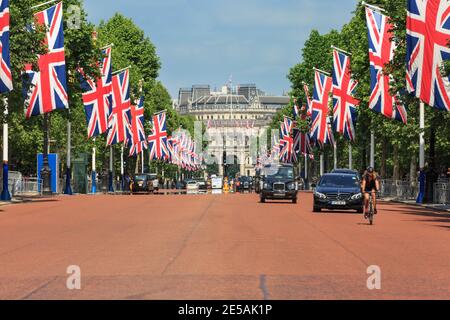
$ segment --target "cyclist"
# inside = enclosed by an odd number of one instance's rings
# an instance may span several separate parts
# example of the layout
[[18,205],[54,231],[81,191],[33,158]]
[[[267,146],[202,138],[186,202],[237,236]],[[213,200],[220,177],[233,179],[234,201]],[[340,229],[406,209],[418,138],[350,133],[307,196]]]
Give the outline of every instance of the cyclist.
[[364,214],[366,218],[366,216],[369,204],[369,200],[370,194],[371,193],[373,202],[374,214],[377,214],[376,203],[376,193],[379,189],[379,177],[377,173],[375,171],[373,167],[368,167],[366,171],[364,173],[362,179],[362,191],[364,195]]

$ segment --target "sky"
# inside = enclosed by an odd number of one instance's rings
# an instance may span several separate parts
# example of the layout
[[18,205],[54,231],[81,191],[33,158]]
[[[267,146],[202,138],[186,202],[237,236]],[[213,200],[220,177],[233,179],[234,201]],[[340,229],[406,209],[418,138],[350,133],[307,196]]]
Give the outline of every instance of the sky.
[[233,85],[253,83],[268,94],[279,95],[290,90],[290,83],[286,77],[290,68],[300,61],[302,48],[312,29],[325,33],[332,29],[339,29],[350,20],[352,13],[356,6],[357,0],[177,0],[84,0],[85,6],[89,21],[97,24],[102,20],[107,20],[117,12],[131,18],[142,29],[155,45],[162,64],[159,79],[169,91],[173,98],[177,98],[179,88],[192,86],[194,84],[209,84],[213,88],[219,88],[231,79]]

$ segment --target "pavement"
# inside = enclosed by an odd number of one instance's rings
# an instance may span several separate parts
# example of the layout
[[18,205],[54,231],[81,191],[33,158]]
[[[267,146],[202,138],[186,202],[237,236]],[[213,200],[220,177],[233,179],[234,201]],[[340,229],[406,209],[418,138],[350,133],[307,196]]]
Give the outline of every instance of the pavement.
[[417,206],[433,210],[439,211],[450,212],[450,204],[419,204],[415,202],[417,201],[411,200],[405,200],[401,201],[394,198],[385,198],[384,201],[388,201],[396,203],[400,203],[409,205],[413,206]]
[[[28,203],[0,207],[0,299],[182,299],[296,300],[311,299],[450,299],[450,214],[416,206],[384,202],[380,203],[374,225],[370,226],[361,215],[351,212],[334,212],[312,213],[312,193],[301,193],[297,204],[280,202],[258,203],[258,195],[252,194],[133,196],[116,196],[106,195],[45,198]],[[81,274],[81,290],[67,289],[68,266],[80,266]],[[367,284],[369,276],[368,267],[379,266],[381,290],[369,290]]]

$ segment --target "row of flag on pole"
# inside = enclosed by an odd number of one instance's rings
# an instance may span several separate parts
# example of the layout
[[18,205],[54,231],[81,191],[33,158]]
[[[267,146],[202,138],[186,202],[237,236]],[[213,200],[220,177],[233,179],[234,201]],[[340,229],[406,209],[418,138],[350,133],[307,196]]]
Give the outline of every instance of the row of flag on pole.
[[[272,148],[272,159],[278,157],[281,162],[297,162],[299,154],[312,155],[312,146],[322,147],[326,144],[334,144],[333,132],[340,134],[347,140],[354,141],[357,118],[357,108],[361,102],[355,97],[358,83],[351,76],[351,54],[333,46],[333,69],[331,74],[315,68],[313,97],[310,97],[308,85],[303,85],[308,105],[302,108],[294,101],[294,119],[300,118],[308,121],[310,128],[308,132],[302,133],[295,125],[295,120],[286,117],[281,125],[280,138]],[[407,28],[406,87],[409,92],[430,106],[441,110],[450,111],[450,78],[442,74],[443,61],[450,60],[450,2],[443,0],[407,0]],[[407,123],[407,112],[399,97],[399,93],[391,94],[393,76],[386,71],[385,66],[393,60],[396,47],[393,32],[394,26],[380,8],[366,4],[365,9],[368,32],[371,91],[368,107],[373,111],[381,114],[388,118]],[[329,116],[330,96],[332,96],[332,120]],[[265,161],[270,161],[270,157],[266,157]]]
[[[82,69],[77,70],[81,79],[82,96],[87,122],[87,130],[88,138],[93,138],[106,133],[107,146],[122,143],[130,148],[130,156],[134,156],[149,148],[150,160],[160,160],[173,163],[188,170],[196,170],[199,166],[195,143],[185,134],[180,137],[167,137],[166,112],[161,112],[154,115],[151,123],[152,127],[151,134],[146,137],[144,126],[144,99],[141,86],[141,96],[135,103],[131,103],[130,92],[130,79],[129,68],[112,73],[112,56],[113,44],[102,49],[102,58],[98,65],[101,77],[93,79],[86,75]],[[27,118],[51,112],[55,110],[68,108],[69,104],[67,90],[66,68],[64,46],[63,13],[63,6],[61,2],[35,14],[35,23],[44,27],[46,31],[44,42],[48,50],[46,54],[38,55],[38,61],[39,71],[33,70],[32,65],[27,65],[24,71],[24,78],[25,114]],[[0,63],[0,93],[6,93],[13,90],[10,59],[9,27],[10,23],[9,8],[9,0],[0,0],[0,50],[1,54]]]

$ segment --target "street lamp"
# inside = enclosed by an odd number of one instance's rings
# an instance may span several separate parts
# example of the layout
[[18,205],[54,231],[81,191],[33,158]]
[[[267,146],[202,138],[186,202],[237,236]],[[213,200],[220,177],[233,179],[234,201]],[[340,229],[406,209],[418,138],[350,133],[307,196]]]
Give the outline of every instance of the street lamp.
[[44,114],[43,121],[44,144],[43,147],[43,166],[41,170],[42,187],[42,191],[43,195],[52,195],[51,183],[50,178],[51,180],[51,170],[49,166],[48,156],[49,146],[49,121],[48,114]]

